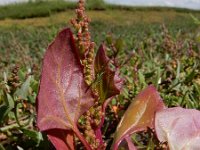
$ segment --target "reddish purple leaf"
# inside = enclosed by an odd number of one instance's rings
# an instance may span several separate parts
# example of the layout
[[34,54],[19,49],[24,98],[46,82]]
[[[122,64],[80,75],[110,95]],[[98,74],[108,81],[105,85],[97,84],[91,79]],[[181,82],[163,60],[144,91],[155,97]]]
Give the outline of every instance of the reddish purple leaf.
[[163,142],[167,141],[169,146],[170,150],[199,150],[200,148],[200,111],[192,109],[186,109],[178,107],[174,107],[176,108],[170,108],[159,111],[156,114],[155,123],[155,127],[158,138],[161,142]]
[[[117,69],[116,71],[111,70],[110,66],[110,60],[107,56],[105,50],[106,49],[104,45],[102,44],[97,52],[95,59],[94,68],[96,79],[97,84],[95,84],[95,88],[97,89],[98,95],[100,99],[99,99],[103,106],[102,107],[102,113],[105,113],[105,108],[106,110],[107,105],[111,99],[111,97],[112,97],[120,93],[122,87],[123,81],[119,77]],[[100,144],[103,144],[102,134],[101,131],[101,127],[103,126],[104,120],[104,115],[101,119],[101,123],[99,125],[95,130],[94,128],[96,137],[99,140]]]
[[[151,128],[154,127],[154,121],[155,113],[156,111],[164,108],[164,105],[160,96],[159,95],[159,94],[153,86],[149,86],[138,95],[133,102],[129,107],[125,113],[119,124],[116,132],[114,141],[113,146],[113,150],[117,150],[122,140],[128,136],[136,132],[146,130],[148,126],[149,127]],[[129,145],[131,144],[129,143],[128,143]]]
[[[48,132],[48,130],[57,129],[59,130],[52,130],[56,132],[61,130],[65,130],[67,136],[67,131],[74,130],[72,131],[76,132],[77,128],[76,124],[80,116],[90,108],[94,103],[94,98],[90,89],[87,91],[88,87],[84,81],[82,68],[76,52],[75,46],[72,34],[70,29],[65,29],[59,33],[55,40],[48,48],[45,55],[43,62],[43,66],[41,79],[40,88],[37,101],[37,124],[40,130]],[[56,137],[63,139],[62,134],[61,137]],[[60,144],[54,144],[56,146]]]
[[73,150],[75,149],[74,144],[75,146],[74,140],[73,131],[66,130],[52,129],[53,130],[49,130],[45,133],[47,133],[48,137],[53,144],[55,148],[56,147],[57,149],[64,150]]
[[103,102],[107,99],[120,93],[120,91],[122,87],[122,79],[119,78],[117,71],[115,71],[111,70],[109,66],[110,60],[107,56],[105,50],[106,49],[104,45],[102,44],[99,49],[96,56],[95,61],[95,73],[97,78],[100,78],[96,87],[97,87],[100,98],[100,101]]

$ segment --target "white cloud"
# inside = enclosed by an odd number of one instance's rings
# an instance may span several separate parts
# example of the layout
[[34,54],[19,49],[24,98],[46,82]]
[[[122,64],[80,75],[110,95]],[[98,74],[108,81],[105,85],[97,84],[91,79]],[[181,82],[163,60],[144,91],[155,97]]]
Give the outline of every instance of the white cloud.
[[20,2],[29,1],[27,0],[0,0],[0,5],[12,3]]
[[128,5],[134,5],[138,6],[136,5],[152,6],[164,6],[177,7],[181,7],[195,9],[200,9],[200,0],[104,0],[111,3],[112,3]]

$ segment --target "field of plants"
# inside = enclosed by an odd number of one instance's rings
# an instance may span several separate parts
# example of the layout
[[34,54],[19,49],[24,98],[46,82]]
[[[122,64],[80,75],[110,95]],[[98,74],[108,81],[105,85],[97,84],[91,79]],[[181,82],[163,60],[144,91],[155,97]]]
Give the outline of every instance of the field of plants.
[[[127,109],[138,93],[139,93],[149,85],[153,84],[162,97],[164,104],[168,107],[175,107],[180,106],[184,108],[200,110],[200,20],[200,12],[181,9],[161,8],[138,8],[115,6],[107,6],[103,3],[97,7],[92,3],[86,10],[86,14],[91,18],[91,22],[89,26],[92,41],[96,42],[94,50],[95,54],[103,41],[107,47],[107,53],[109,58],[114,57],[115,65],[120,68],[119,71],[120,77],[123,78],[123,87],[119,95],[114,96],[106,109],[105,120],[102,129],[103,138],[107,146],[110,150],[118,123]],[[12,150],[16,149],[21,150],[31,150],[38,149],[45,150],[54,149],[54,147],[48,139],[46,134],[40,132],[36,125],[36,98],[38,94],[40,79],[42,68],[42,63],[46,49],[56,36],[60,30],[66,27],[73,29],[70,19],[75,17],[76,13],[73,9],[77,6],[74,3],[70,4],[49,5],[52,13],[41,12],[33,9],[34,14],[26,14],[25,11],[17,11],[17,7],[20,9],[21,5],[15,6],[0,7],[0,150]],[[138,149],[165,149],[166,143],[160,143],[156,137],[153,130],[149,129],[147,131],[137,133],[132,135],[132,141]],[[84,149],[79,141],[75,138],[76,146],[80,149]],[[84,123],[84,117],[79,120],[80,126]],[[8,13],[15,9],[16,7],[16,13]]]

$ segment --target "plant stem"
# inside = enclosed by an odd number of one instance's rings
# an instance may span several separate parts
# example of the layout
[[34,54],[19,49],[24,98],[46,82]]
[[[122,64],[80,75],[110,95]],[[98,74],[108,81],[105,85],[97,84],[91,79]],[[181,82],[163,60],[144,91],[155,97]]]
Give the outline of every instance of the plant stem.
[[85,147],[87,150],[92,150],[91,146],[90,146],[83,136],[80,132],[78,128],[76,127],[72,130],[74,131],[76,135]]
[[17,113],[18,108],[18,104],[16,104],[14,110],[14,114],[16,121],[16,122],[20,128],[21,127],[23,126],[21,125],[18,117],[18,111]]
[[[4,127],[1,127],[0,130],[1,132],[5,132],[11,129],[17,128],[20,127],[18,123],[13,123],[15,124],[8,125]],[[24,124],[26,124],[31,121],[32,123],[33,119],[29,120],[31,119],[27,119],[21,122]]]

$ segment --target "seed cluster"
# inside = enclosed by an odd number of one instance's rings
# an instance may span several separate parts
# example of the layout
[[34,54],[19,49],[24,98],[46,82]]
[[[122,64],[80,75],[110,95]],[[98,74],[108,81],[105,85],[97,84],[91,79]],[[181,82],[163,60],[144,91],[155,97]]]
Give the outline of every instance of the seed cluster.
[[92,123],[92,119],[91,115],[93,115],[88,111],[85,117],[86,120],[85,125],[85,129],[84,134],[86,139],[92,148],[93,149],[97,149],[99,146],[99,140],[97,139],[96,138],[94,131],[92,127],[91,121]]
[[177,56],[181,55],[179,54],[181,51],[183,47],[183,43],[180,41],[174,41],[170,34],[169,33],[169,32],[165,25],[162,26],[163,32],[163,42],[162,46],[165,51]]
[[15,90],[21,85],[18,74],[19,68],[20,67],[16,65],[12,70],[12,72],[10,73],[12,73],[10,77],[8,78],[7,83],[7,84],[9,88],[7,89],[8,91],[7,92],[12,94],[12,92],[13,94]]
[[94,78],[93,67],[94,57],[94,53],[95,43],[93,42],[91,42],[91,36],[89,30],[89,25],[90,19],[86,16],[85,11],[85,1],[83,0],[79,0],[78,4],[78,8],[76,10],[77,17],[76,18],[71,20],[71,23],[75,29],[76,34],[74,36],[75,42],[76,40],[76,45],[78,49],[79,54],[82,64],[84,67],[84,75],[86,83],[89,85],[91,84]]
[[[95,87],[92,84],[95,79],[94,70],[94,53],[95,43],[91,41],[91,36],[89,31],[89,27],[90,19],[86,16],[85,11],[85,1],[83,0],[79,0],[77,9],[76,10],[76,18],[71,20],[71,23],[75,29],[75,32],[74,37],[78,51],[81,63],[82,63],[84,69],[83,71],[86,84],[92,89],[94,94],[96,93]],[[90,145],[92,149],[99,149],[100,145],[100,141],[96,138],[95,131],[95,130],[101,122],[102,115],[98,112],[101,112],[101,106],[99,106],[98,99],[97,99],[95,104],[84,116],[84,121],[85,119],[84,126],[84,135],[87,141]]]

